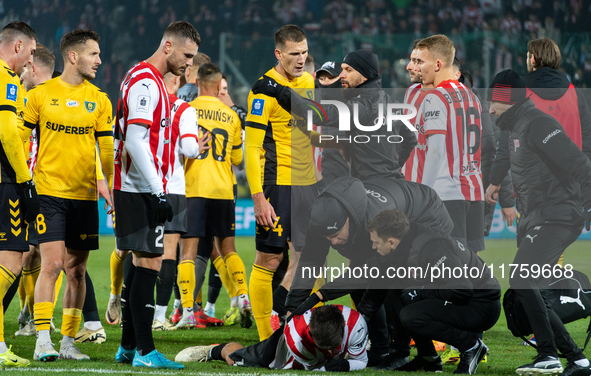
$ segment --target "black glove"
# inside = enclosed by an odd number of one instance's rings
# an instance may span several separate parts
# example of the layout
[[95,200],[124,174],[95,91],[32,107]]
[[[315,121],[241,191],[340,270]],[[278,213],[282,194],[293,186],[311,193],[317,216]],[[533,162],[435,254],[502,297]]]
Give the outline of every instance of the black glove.
[[33,180],[30,180],[23,183],[19,184],[20,187],[23,191],[23,200],[22,204],[23,216],[25,220],[29,223],[34,222],[40,210],[40,204],[39,200]]
[[152,206],[154,214],[154,220],[158,223],[163,223],[167,221],[171,221],[173,217],[173,211],[172,206],[167,195],[163,192],[159,192],[161,193],[151,195],[152,201]]
[[587,231],[591,230],[591,208],[585,208],[581,216],[582,217],[584,221],[584,225]]
[[254,83],[251,89],[254,94],[261,94],[276,98],[286,87],[278,83],[272,78],[265,75],[260,79]]
[[402,301],[403,301],[405,306],[419,301],[423,299],[422,292],[423,292],[421,287],[412,287],[403,290],[401,296]]
[[293,311],[289,317],[287,318],[286,323],[287,323],[294,317],[298,315],[300,315],[312,308],[321,301],[317,294],[315,293],[314,293],[308,297],[297,309]]
[[345,359],[338,357],[330,359],[325,363],[325,367],[326,371],[333,372],[347,372],[350,370],[350,366],[349,362]]

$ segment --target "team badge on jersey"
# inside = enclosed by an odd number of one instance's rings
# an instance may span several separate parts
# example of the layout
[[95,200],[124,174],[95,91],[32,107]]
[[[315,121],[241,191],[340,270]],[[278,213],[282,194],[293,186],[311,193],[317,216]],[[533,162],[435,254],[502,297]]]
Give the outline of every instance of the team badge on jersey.
[[308,90],[306,93],[308,97],[308,99],[312,100],[314,99],[313,92],[314,91]]
[[265,100],[261,99],[254,99],[252,105],[251,114],[254,115],[258,116],[262,116],[265,102]]
[[16,85],[14,84],[7,84],[6,93],[6,99],[12,101],[16,102],[17,98],[17,93],[18,89]]
[[94,112],[94,111],[96,108],[96,102],[84,101],[86,110],[90,113]]

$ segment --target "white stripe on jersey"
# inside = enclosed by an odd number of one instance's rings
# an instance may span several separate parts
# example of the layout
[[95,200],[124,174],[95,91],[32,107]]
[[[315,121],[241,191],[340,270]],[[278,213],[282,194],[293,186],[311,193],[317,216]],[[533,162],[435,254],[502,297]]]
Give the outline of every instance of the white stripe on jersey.
[[186,102],[171,95],[169,99],[171,103],[172,134],[171,143],[173,145],[174,151],[172,164],[173,170],[170,180],[168,182],[168,191],[170,194],[185,195],[186,191],[185,182],[185,173],[184,169],[185,161],[185,156],[182,154],[181,141],[182,136],[191,134],[196,137],[198,133],[197,122],[197,117],[196,110]]
[[408,90],[406,90],[403,103],[408,104],[410,104],[416,107],[420,105],[420,103],[419,102],[416,106],[415,103],[419,97],[422,92],[421,85],[420,83],[416,83],[406,89]]
[[[426,139],[424,135],[416,131],[417,141],[417,145],[412,150],[410,155],[402,169],[406,180],[420,183],[422,179],[422,167],[427,147],[426,146]],[[423,91],[420,83],[415,83],[406,90],[404,98],[404,103],[413,105],[417,110],[418,115],[419,110],[425,95]],[[415,117],[409,120],[415,125],[417,117],[415,116]]]
[[[137,64],[128,71],[120,87],[120,96],[118,104],[115,128],[115,159],[114,189],[135,193],[150,193],[150,189],[142,176],[135,166],[125,147],[124,141],[129,121],[146,125],[149,129],[149,148],[158,176],[162,178],[164,189],[167,193],[167,184],[173,171],[173,166],[170,165],[173,149],[170,144],[171,136],[170,105],[167,92],[161,74],[149,63],[145,61]],[[142,93],[129,98],[131,89],[136,93]],[[137,114],[134,119],[129,119],[130,112]]]

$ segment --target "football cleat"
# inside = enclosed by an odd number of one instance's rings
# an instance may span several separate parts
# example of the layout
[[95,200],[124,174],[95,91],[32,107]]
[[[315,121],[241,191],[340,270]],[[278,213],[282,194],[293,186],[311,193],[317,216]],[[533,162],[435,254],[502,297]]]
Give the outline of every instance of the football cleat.
[[447,347],[441,356],[443,365],[457,365],[460,361],[460,354],[459,350],[452,349],[451,345]]
[[177,329],[189,329],[194,327],[197,326],[197,322],[194,315],[190,315],[186,316],[183,316],[178,322],[175,327]]
[[135,348],[131,350],[127,350],[120,346],[115,356],[115,358],[116,362],[121,363],[132,363],[136,353],[136,349]]
[[136,351],[132,364],[135,367],[142,367],[162,369],[183,369],[184,365],[167,359],[164,355],[160,353],[156,350],[154,350],[147,355],[141,356]]
[[113,299],[109,299],[108,306],[105,315],[106,321],[111,325],[115,325],[119,323],[120,319],[120,314],[121,302],[120,298],[117,298]]
[[203,310],[206,315],[212,317],[216,318],[215,317],[215,308],[209,308],[211,309]]
[[468,374],[473,375],[476,371],[479,365],[484,358],[488,352],[488,348],[481,339],[477,339],[477,344],[471,349],[460,354],[460,361],[457,368],[453,373],[456,374]]
[[211,350],[215,347],[219,345],[217,344],[206,346],[200,346],[190,347],[183,350],[177,354],[174,361],[181,362],[205,362],[211,360]]
[[78,348],[73,345],[72,345],[67,346],[60,349],[59,356],[60,359],[83,360],[90,360],[90,357],[87,355],[82,353]]
[[180,309],[178,308],[176,308],[172,313],[170,317],[170,321],[175,325],[179,322],[182,317],[182,313]]
[[205,314],[202,310],[199,310],[194,313],[194,315],[197,325],[195,325],[199,328],[201,328],[213,326],[223,326],[224,322],[223,321],[213,317],[211,317]]
[[247,294],[243,294],[238,297],[238,305],[240,312],[241,318],[240,325],[244,328],[248,328],[252,327],[253,322],[252,313],[252,308],[249,300]]
[[526,364],[521,366],[516,369],[516,373],[519,375],[531,376],[534,375],[557,375],[563,373],[563,368],[561,363],[558,358],[549,356],[537,356],[532,363]]
[[0,355],[0,367],[6,368],[10,368],[25,367],[29,365],[30,361],[26,359],[20,357],[14,354],[11,350],[12,345],[8,350]]
[[91,343],[95,343],[100,344],[106,342],[106,334],[104,328],[100,328],[96,330],[92,330],[84,327],[76,334],[75,341],[77,343],[85,343],[83,342]]
[[155,319],[153,322],[152,327],[152,331],[169,331],[176,330],[176,327],[166,319],[162,322],[159,320]]
[[232,307],[227,310],[222,319],[224,323],[224,325],[233,325],[239,323],[241,318],[239,309],[236,307]]
[[30,320],[26,325],[17,331],[15,332],[15,336],[32,336],[36,335],[36,331],[34,321]]
[[53,344],[50,342],[44,342],[46,343],[36,344],[34,355],[34,360],[42,361],[47,362],[54,361],[58,359],[60,355],[53,347]]

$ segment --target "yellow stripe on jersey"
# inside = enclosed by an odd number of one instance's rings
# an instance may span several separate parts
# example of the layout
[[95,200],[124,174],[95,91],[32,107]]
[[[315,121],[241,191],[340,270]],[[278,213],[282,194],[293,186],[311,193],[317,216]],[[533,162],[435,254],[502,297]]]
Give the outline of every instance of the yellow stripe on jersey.
[[18,128],[18,116],[24,107],[24,89],[22,89],[18,75],[10,69],[4,61],[0,59],[0,183],[21,183],[30,180],[31,178],[27,165],[27,158]]
[[209,144],[211,148],[202,152],[196,159],[188,159],[185,165],[186,197],[199,197],[213,199],[234,199],[233,186],[233,172],[232,165],[239,165],[243,158],[240,120],[236,113],[218,99],[210,96],[200,96],[189,104],[196,109],[200,131],[199,138],[203,136],[204,129],[210,132],[212,139]]
[[27,102],[24,115],[25,127],[30,131],[23,136],[29,137],[32,128],[39,125],[37,162],[33,174],[38,194],[70,199],[96,201],[96,143],[98,142],[101,163],[109,185],[112,183],[113,168],[112,106],[106,94],[88,81],[76,86],[64,82],[60,76],[42,84],[29,91],[26,98]]
[[[276,99],[260,94],[254,94],[250,92],[248,99],[247,125],[245,138],[246,172],[252,195],[262,191],[262,185],[310,185],[316,182],[314,171],[313,156],[309,136],[302,131],[302,127],[296,127],[291,115],[279,106]],[[305,71],[302,76],[289,81],[273,68],[264,74],[273,78],[280,84],[295,89],[300,93],[314,99],[314,81],[311,75]]]

